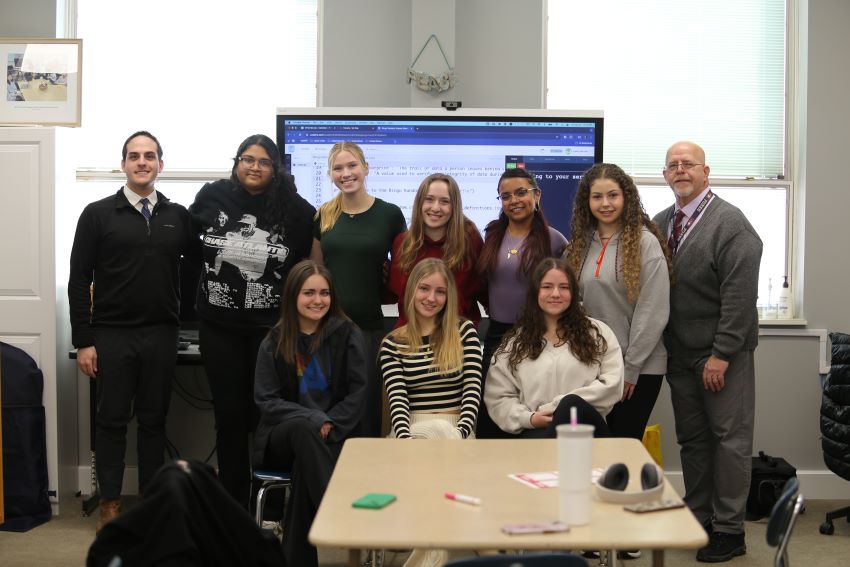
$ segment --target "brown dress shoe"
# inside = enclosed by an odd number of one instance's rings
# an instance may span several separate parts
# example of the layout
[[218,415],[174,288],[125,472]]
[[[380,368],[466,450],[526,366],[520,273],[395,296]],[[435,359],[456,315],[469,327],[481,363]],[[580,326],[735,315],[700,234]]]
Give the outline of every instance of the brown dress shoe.
[[100,515],[96,527],[96,532],[98,532],[108,523],[117,517],[121,511],[121,499],[108,500],[106,499],[101,499],[99,503],[100,509]]

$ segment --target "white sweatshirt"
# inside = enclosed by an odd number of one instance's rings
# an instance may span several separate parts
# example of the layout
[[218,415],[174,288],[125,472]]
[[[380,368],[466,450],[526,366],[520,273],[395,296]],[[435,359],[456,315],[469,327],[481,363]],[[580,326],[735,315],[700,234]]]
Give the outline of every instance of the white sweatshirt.
[[570,351],[568,344],[555,347],[547,343],[537,360],[527,358],[518,365],[515,371],[511,371],[508,361],[512,342],[508,346],[508,351],[493,357],[486,379],[484,398],[490,417],[504,431],[515,434],[524,429],[531,429],[531,414],[536,411],[553,412],[565,395],[576,394],[586,401],[604,417],[621,398],[623,390],[624,365],[620,346],[612,330],[599,320],[589,318],[607,342],[608,349],[602,356],[601,364],[582,364]]

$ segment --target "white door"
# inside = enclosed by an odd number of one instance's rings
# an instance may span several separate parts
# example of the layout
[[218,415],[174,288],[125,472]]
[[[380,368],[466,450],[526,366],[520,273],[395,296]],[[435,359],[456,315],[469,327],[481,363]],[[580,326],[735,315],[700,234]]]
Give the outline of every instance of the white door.
[[0,128],[0,340],[18,347],[27,352],[36,362],[44,374],[44,404],[46,412],[49,488],[55,513],[58,503],[58,466],[56,348],[55,314],[56,304],[54,221],[54,184],[55,132],[53,128]]

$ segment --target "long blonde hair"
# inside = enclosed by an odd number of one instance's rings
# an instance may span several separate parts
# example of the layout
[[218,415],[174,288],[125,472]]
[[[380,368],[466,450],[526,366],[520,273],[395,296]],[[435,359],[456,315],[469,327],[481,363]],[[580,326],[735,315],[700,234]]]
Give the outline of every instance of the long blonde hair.
[[422,345],[422,326],[414,304],[416,290],[423,279],[436,273],[441,275],[446,283],[446,302],[443,308],[436,316],[435,327],[429,338],[429,343],[434,354],[433,368],[444,374],[457,370],[463,365],[463,348],[459,331],[460,319],[458,315],[458,298],[453,276],[444,262],[435,258],[427,258],[416,264],[409,277],[405,291],[404,304],[408,319],[407,323],[391,332],[388,336],[402,345],[402,352],[415,353]]
[[445,241],[442,251],[442,258],[450,271],[459,270],[465,261],[470,259],[471,251],[466,233],[467,227],[471,222],[463,215],[461,194],[458,184],[452,176],[442,173],[435,173],[428,176],[422,181],[414,198],[410,228],[405,235],[401,244],[399,255],[399,265],[403,272],[410,273],[416,262],[417,256],[424,243],[425,228],[424,217],[422,210],[424,201],[430,187],[435,181],[442,181],[447,184],[451,208],[451,216],[445,228],[446,232]]
[[[335,197],[320,206],[316,213],[315,218],[320,220],[320,232],[324,233],[332,229],[342,213],[342,192],[339,192]],[[342,141],[334,144],[329,152],[328,159],[328,166],[327,175],[331,175],[334,160],[341,151],[346,151],[352,154],[368,173],[368,164],[365,159],[365,155],[361,147],[354,142],[346,141]]]

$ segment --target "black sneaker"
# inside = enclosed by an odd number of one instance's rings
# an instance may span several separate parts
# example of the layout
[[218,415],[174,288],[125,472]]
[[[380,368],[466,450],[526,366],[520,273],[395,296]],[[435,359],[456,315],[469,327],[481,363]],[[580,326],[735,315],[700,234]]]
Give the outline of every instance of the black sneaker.
[[618,552],[618,558],[624,560],[637,559],[641,558],[642,554],[640,550],[623,550]]
[[723,562],[731,560],[734,556],[740,556],[746,553],[745,535],[743,533],[739,534],[731,534],[715,531],[710,536],[709,544],[698,550],[696,557],[697,561],[704,562]]

